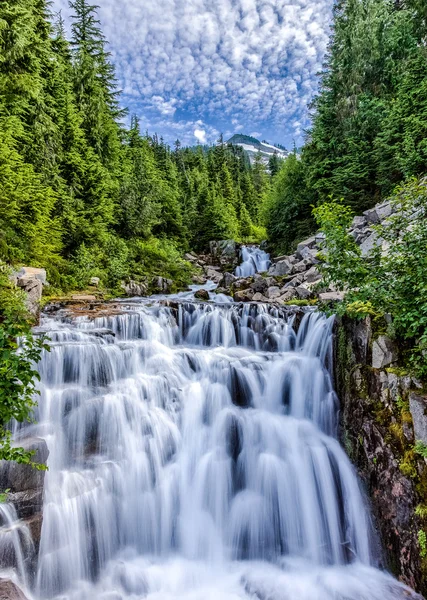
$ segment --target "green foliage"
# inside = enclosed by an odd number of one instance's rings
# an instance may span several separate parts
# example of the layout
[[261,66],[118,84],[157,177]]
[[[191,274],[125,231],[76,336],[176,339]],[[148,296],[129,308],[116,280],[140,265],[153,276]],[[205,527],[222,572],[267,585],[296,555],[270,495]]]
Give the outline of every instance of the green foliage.
[[423,530],[419,530],[417,535],[418,537],[418,541],[420,549],[420,554],[421,558],[427,558],[427,535],[425,531]]
[[12,418],[19,422],[30,420],[35,403],[35,397],[38,393],[36,383],[39,378],[34,366],[40,359],[42,350],[49,350],[43,339],[31,335],[31,322],[26,311],[21,293],[14,287],[10,280],[10,271],[4,264],[0,262],[0,459],[16,461],[23,464],[30,464],[33,453],[12,446],[11,434],[7,427]]
[[326,236],[324,255],[325,263],[319,267],[327,284],[331,283],[348,292],[344,306],[351,309],[357,303],[369,308],[370,313],[392,315],[394,332],[402,339],[406,340],[412,349],[410,358],[412,366],[421,377],[427,374],[425,355],[427,342],[427,182],[413,180],[397,189],[391,201],[395,213],[383,223],[374,227],[381,244],[373,248],[366,258],[362,257],[360,249],[347,231],[351,218],[351,210],[340,202],[331,201],[320,206],[314,211],[317,222]]
[[267,230],[270,243],[274,250],[278,254],[291,252],[297,243],[313,232],[315,226],[312,214],[310,195],[306,185],[304,165],[295,154],[291,154],[283,163],[280,170],[274,178],[272,188],[267,201],[265,219],[267,223]]
[[414,447],[414,449],[415,453],[427,459],[427,444],[426,444],[421,441],[417,441]]

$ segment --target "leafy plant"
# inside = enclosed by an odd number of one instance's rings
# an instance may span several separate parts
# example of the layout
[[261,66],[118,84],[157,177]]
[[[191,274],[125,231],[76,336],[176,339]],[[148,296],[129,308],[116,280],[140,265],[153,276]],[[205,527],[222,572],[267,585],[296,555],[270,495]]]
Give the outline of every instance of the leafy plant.
[[342,309],[359,315],[370,314],[380,315],[389,314],[393,317],[393,332],[411,346],[410,363],[419,376],[427,376],[427,362],[425,357],[427,348],[427,180],[412,180],[397,189],[390,201],[394,213],[382,223],[374,226],[377,242],[366,257],[362,256],[360,248],[348,231],[352,215],[351,210],[340,201],[331,200],[315,209],[314,215],[325,236],[325,246],[323,250],[324,264],[319,266],[326,284],[333,284],[347,293]]
[[[30,420],[36,403],[35,398],[39,393],[37,386],[39,375],[35,368],[35,364],[40,360],[42,351],[50,349],[43,339],[34,336],[31,332],[31,321],[25,308],[23,295],[14,287],[9,278],[11,272],[4,264],[0,264],[0,459],[11,460],[25,464],[29,464],[34,453],[12,445],[12,440],[8,425],[13,419],[19,422]],[[43,470],[44,465],[33,465]]]
[[418,533],[418,541],[420,549],[420,554],[421,558],[427,558],[427,535],[425,531],[423,530],[419,530]]

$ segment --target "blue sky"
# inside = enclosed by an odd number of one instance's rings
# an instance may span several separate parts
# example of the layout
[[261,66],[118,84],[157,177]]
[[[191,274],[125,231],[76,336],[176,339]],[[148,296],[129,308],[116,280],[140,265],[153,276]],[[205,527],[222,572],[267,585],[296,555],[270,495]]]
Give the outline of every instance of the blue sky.
[[[213,143],[221,133],[227,137],[239,132],[291,147],[294,141],[301,145],[304,129],[309,125],[307,105],[317,90],[318,78],[328,41],[333,0],[98,0],[99,16],[115,62],[118,80],[123,91],[122,103],[140,117],[142,128],[162,135],[169,143],[179,138],[183,144]],[[62,9],[65,17],[69,14],[67,0],[53,0],[53,10]]]

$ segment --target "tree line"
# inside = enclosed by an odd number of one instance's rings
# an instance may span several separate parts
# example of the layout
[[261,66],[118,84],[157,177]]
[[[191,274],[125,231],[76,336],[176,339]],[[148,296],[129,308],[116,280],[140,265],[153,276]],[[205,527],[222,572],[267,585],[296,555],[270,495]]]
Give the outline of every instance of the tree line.
[[172,276],[179,283],[188,276],[188,268],[179,257],[188,249],[203,250],[211,239],[230,238],[254,241],[263,237],[263,209],[270,184],[270,175],[259,155],[251,166],[242,148],[224,143],[222,138],[212,147],[183,148],[178,140],[172,149],[159,136],[141,132],[138,117],[132,116],[130,126],[124,126],[126,113],[122,108],[114,67],[97,15],[97,9],[85,0],[73,0],[70,4],[72,11],[71,40],[67,39],[65,24],[60,16],[55,19],[49,13],[47,0],[4,0],[0,6],[0,260],[12,264],[27,262],[47,267],[51,284],[62,290],[85,286],[91,276],[100,276],[104,284],[113,287],[123,278],[153,273]]
[[311,104],[312,126],[308,132],[299,159],[291,155],[281,170],[272,189],[268,212],[267,227],[272,248],[281,252],[289,252],[299,239],[316,228],[311,207],[320,205],[331,198],[340,199],[357,214],[388,197],[398,184],[427,173],[427,3],[423,0],[337,0],[334,7],[332,34],[321,78],[319,92]]

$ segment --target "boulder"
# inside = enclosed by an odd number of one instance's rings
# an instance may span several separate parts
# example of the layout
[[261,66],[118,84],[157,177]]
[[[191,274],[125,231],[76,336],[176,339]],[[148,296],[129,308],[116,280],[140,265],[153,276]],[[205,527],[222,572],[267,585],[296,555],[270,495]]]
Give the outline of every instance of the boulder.
[[254,291],[249,288],[248,289],[242,290],[235,292],[234,297],[235,302],[249,302],[253,300],[254,300],[255,295]]
[[251,280],[246,278],[237,278],[233,283],[233,290],[236,291],[246,289],[251,285]]
[[172,280],[161,277],[154,277],[152,280],[152,287],[154,291],[167,294],[168,293],[170,293],[173,285],[173,281]]
[[277,298],[281,295],[280,288],[277,286],[272,286],[268,288],[265,294],[268,299],[273,299]]
[[297,295],[299,299],[304,300],[311,298],[312,294],[312,292],[306,288],[301,286],[295,288],[295,292]]
[[379,237],[376,232],[372,232],[360,245],[362,256],[366,257],[370,253],[374,247],[382,245],[383,239]]
[[313,235],[312,237],[306,239],[298,244],[296,253],[298,257],[303,258],[302,254],[301,254],[305,247],[306,248],[314,248],[316,245],[316,239]]
[[292,273],[293,269],[292,265],[287,259],[276,262],[269,268],[268,274],[272,276],[284,276]]
[[27,275],[22,277],[18,277],[17,282],[18,287],[22,288],[25,293],[26,293],[25,304],[29,312],[34,315],[37,315],[40,309],[40,303],[42,296],[43,288],[43,284],[41,280],[31,276]]
[[99,286],[100,282],[100,278],[98,277],[92,277],[89,282],[91,286],[95,286],[95,287]]
[[386,367],[398,360],[398,354],[396,346],[392,340],[387,336],[381,335],[373,342],[372,351],[372,367],[376,369],[381,369]]
[[219,283],[219,286],[225,288],[229,288],[235,282],[237,278],[232,274],[228,272],[224,273]]
[[222,266],[237,266],[239,260],[238,255],[238,248],[234,240],[222,240],[220,241],[213,241],[209,243],[210,252],[213,262]]
[[301,255],[302,259],[307,261],[307,264],[317,264],[320,262],[316,257],[317,253],[318,253],[317,249],[311,249],[307,247],[306,247],[300,252],[300,257]]
[[193,283],[197,284],[198,285],[202,285],[206,282],[206,278],[200,275],[193,275],[192,278]]
[[205,273],[208,279],[214,282],[215,283],[219,284],[222,278],[222,274],[218,271],[210,266],[209,266],[205,268]]
[[193,262],[197,262],[198,258],[198,256],[190,252],[184,254],[184,258],[186,261]]
[[252,300],[254,302],[262,302],[264,303],[268,301],[268,299],[262,294],[258,292],[253,295]]
[[3,578],[0,581],[0,600],[27,600],[27,598],[16,584],[9,579]]
[[210,299],[209,294],[209,292],[205,289],[199,289],[201,290],[197,290],[194,295],[196,299],[202,300],[206,300],[205,301]]
[[415,438],[416,441],[420,441],[427,445],[427,396],[412,392],[409,396],[410,411],[412,416]]
[[20,271],[16,274],[17,280],[24,278],[35,279],[39,281],[45,286],[47,282],[47,277],[46,270],[41,268],[27,267],[22,267]]
[[389,217],[393,212],[393,208],[391,204],[392,203],[388,201],[376,206],[375,208],[379,221],[382,221]]
[[299,286],[304,280],[303,274],[299,274],[284,285],[281,291],[284,292],[288,290],[288,288],[294,288]]
[[322,280],[322,276],[316,267],[313,266],[305,273],[304,278],[307,282],[312,283]]
[[[21,464],[15,462],[1,461],[0,480],[0,485],[1,489],[10,489],[12,493],[42,488],[44,484],[45,471],[36,469],[29,465]],[[28,451],[34,451],[33,462],[40,464],[46,464],[49,455],[49,451],[45,440],[41,438],[28,438],[19,442],[18,445]]]
[[257,274],[254,277],[254,281],[252,282],[250,286],[253,291],[254,289],[254,292],[258,292],[264,294],[268,288],[269,286],[269,281],[267,280],[275,280],[272,278],[268,278],[268,279]]
[[297,294],[294,289],[290,289],[283,294],[278,298],[275,300],[278,302],[288,302],[297,299]]
[[325,241],[326,237],[324,233],[322,232],[318,232],[315,237],[315,242],[317,247],[321,248],[323,245]]
[[362,216],[355,216],[353,220],[351,226],[352,229],[358,230],[362,229],[367,226],[367,221],[366,217]]
[[294,265],[293,266],[293,273],[302,273],[306,271],[309,265],[307,263],[306,259],[304,259]]
[[132,297],[138,297],[147,295],[148,289],[145,283],[133,281],[131,279],[128,283],[122,282],[121,288],[125,291],[127,296]]
[[368,223],[373,224],[378,224],[380,221],[380,219],[375,208],[367,210],[365,212],[364,210],[363,214],[368,222]]
[[341,301],[343,300],[345,295],[344,292],[334,291],[330,292],[324,292],[319,294],[319,300],[323,302],[337,301]]

